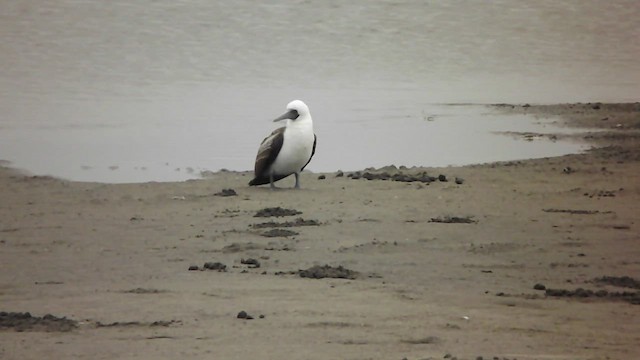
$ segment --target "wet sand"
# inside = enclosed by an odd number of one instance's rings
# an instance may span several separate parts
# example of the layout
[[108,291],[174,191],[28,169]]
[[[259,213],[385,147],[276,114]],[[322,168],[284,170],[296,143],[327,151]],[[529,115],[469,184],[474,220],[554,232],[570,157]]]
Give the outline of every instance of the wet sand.
[[[586,153],[553,158],[442,168],[399,169],[394,167],[350,173],[303,174],[301,191],[248,187],[249,173],[219,172],[206,179],[174,183],[114,184],[81,183],[22,174],[6,167],[0,168],[0,359],[214,358],[219,359],[476,359],[479,355],[486,359],[628,359],[640,357],[640,224],[640,104],[574,104],[546,106],[499,105],[502,111],[562,117],[565,125],[600,129],[596,132],[570,135],[598,147]],[[284,179],[279,186],[291,187],[294,179]]]

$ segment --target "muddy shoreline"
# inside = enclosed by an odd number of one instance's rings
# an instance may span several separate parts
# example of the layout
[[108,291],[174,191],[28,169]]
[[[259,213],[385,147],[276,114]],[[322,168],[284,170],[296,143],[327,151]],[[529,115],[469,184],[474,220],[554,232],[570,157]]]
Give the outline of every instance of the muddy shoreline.
[[[393,166],[350,173],[303,174],[301,191],[248,187],[249,173],[219,172],[206,179],[174,183],[106,184],[73,182],[26,174],[0,167],[0,304],[0,357],[10,359],[63,358],[82,359],[208,357],[239,359],[260,354],[260,358],[423,359],[440,358],[575,359],[632,358],[640,356],[640,289],[640,224],[640,104],[588,104],[550,105],[492,105],[501,111],[556,118],[564,125],[594,130],[572,136],[595,146],[585,153],[549,158],[442,168],[402,168]],[[294,183],[285,179],[280,186],[289,187]]]

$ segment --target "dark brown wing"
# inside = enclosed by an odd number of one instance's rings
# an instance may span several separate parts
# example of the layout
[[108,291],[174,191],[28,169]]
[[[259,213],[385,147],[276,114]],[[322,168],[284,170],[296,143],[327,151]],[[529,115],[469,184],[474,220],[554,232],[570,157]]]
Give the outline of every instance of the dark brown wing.
[[313,157],[315,153],[317,141],[317,137],[314,133],[314,141],[312,151],[312,153],[309,159],[306,164],[302,167],[302,171],[307,166]]
[[254,172],[255,178],[250,183],[250,185],[261,185],[266,177],[268,182],[269,174],[266,173],[275,160],[283,144],[285,127],[282,127],[275,130],[267,137],[263,140],[259,148],[255,163]]

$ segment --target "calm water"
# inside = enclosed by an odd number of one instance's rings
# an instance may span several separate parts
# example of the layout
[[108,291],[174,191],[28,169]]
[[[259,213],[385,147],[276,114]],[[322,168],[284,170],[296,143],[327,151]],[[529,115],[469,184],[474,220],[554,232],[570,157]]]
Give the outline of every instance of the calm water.
[[492,131],[556,131],[548,125],[535,123],[530,119],[497,115],[480,106],[445,106],[437,104],[509,102],[551,103],[575,101],[637,101],[640,94],[640,1],[426,1],[308,2],[275,1],[269,4],[248,0],[231,2],[150,0],[126,1],[70,0],[44,1],[0,1],[0,158],[33,172],[80,180],[117,182],[178,180],[196,177],[201,170],[251,170],[259,141],[275,126],[269,120],[283,112],[286,102],[299,97],[311,107],[319,140],[318,152],[308,169],[315,171],[351,170],[391,164],[437,166],[555,155],[582,150],[579,145],[538,141],[530,142],[494,135]]

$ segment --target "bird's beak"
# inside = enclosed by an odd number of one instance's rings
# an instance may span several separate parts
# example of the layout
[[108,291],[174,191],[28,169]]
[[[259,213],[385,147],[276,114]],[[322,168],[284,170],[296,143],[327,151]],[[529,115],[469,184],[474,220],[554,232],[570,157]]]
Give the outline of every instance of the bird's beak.
[[283,120],[288,119],[294,120],[298,118],[299,115],[297,111],[293,109],[291,109],[282,115],[277,118],[273,120],[275,122]]

